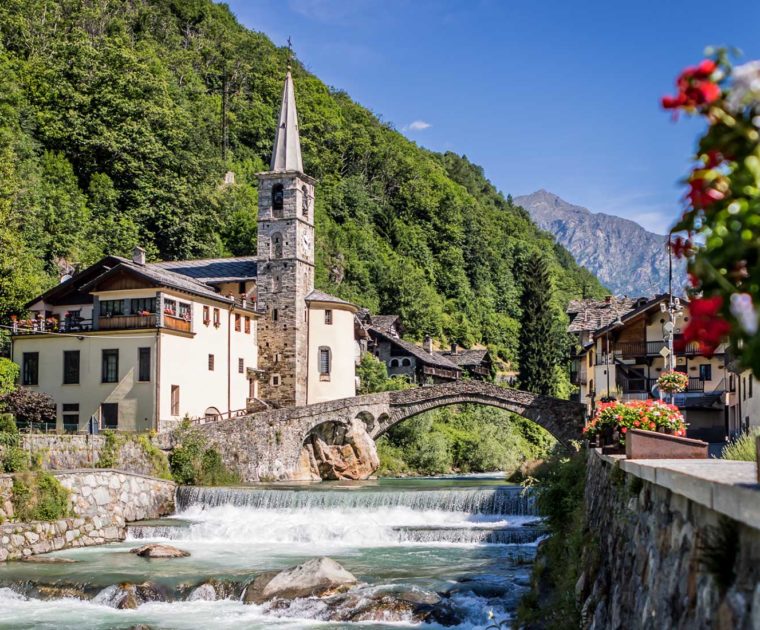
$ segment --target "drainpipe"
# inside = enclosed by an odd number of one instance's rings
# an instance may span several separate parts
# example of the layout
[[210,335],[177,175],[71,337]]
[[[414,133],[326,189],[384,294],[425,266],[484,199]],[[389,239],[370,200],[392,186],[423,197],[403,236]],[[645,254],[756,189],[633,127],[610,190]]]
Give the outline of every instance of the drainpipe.
[[158,433],[160,418],[160,394],[161,380],[160,376],[161,364],[161,341],[160,330],[156,329],[156,346],[155,369],[155,403],[154,424],[154,428]]
[[231,418],[231,341],[232,319],[234,305],[234,301],[228,311],[228,340],[227,348],[228,352],[227,369],[227,386],[228,418]]

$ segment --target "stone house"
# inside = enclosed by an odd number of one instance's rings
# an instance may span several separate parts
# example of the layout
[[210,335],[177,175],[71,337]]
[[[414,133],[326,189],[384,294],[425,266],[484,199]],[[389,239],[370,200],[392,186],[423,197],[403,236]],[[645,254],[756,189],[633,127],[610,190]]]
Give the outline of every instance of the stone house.
[[492,380],[494,374],[495,366],[489,351],[487,348],[479,348],[467,349],[459,348],[457,344],[453,343],[449,351],[441,351],[439,354],[458,366],[463,370],[463,374],[470,378],[478,380]]
[[85,431],[92,416],[102,428],[125,430],[164,430],[175,425],[182,417],[213,418],[243,414],[254,402],[256,408],[297,406],[356,395],[355,306],[314,288],[314,180],[303,172],[293,79],[289,71],[284,82],[280,114],[269,171],[259,173],[257,256],[148,263],[139,247],[131,260],[110,255],[29,302],[30,318],[13,322],[12,357],[22,368],[21,385],[51,394],[57,405],[57,430]]

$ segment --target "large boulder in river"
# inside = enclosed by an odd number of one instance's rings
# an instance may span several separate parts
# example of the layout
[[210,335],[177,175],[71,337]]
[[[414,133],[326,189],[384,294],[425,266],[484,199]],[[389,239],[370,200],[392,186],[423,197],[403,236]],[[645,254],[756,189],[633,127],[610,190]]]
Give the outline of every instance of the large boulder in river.
[[315,428],[307,439],[301,452],[294,478],[300,480],[350,480],[365,479],[371,476],[379,466],[379,459],[374,441],[368,433],[364,422],[360,419],[355,419],[348,425],[337,423],[326,423]]
[[177,558],[190,556],[189,552],[177,548],[170,545],[160,544],[149,544],[131,549],[130,552],[142,557],[151,558],[159,558],[163,559],[168,558]]
[[315,596],[319,597],[339,592],[346,590],[357,583],[356,577],[330,558],[323,557],[310,560],[300,565],[278,572],[274,572],[260,575],[246,588],[243,598],[246,604],[260,604],[272,599],[292,599]]
[[96,595],[93,601],[94,603],[108,606],[119,609],[134,609],[147,602],[158,601],[166,601],[166,595],[163,589],[156,584],[151,582],[144,582],[139,584],[125,583],[109,586]]

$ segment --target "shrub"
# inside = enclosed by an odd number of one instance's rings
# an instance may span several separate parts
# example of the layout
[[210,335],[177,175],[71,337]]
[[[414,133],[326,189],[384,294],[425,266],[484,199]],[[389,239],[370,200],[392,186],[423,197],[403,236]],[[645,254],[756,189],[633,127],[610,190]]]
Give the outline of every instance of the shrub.
[[30,467],[30,458],[28,452],[24,449],[18,446],[7,446],[3,456],[2,464],[4,472],[9,473],[28,471]]
[[111,430],[107,429],[102,432],[104,439],[104,444],[100,452],[98,462],[94,465],[98,468],[112,468],[116,467],[118,460],[118,453],[121,446],[121,441],[117,435]]
[[20,369],[18,365],[9,359],[0,357],[0,396],[11,392],[15,390],[17,381],[20,373]]
[[14,418],[12,414],[8,413],[0,413],[0,433],[8,434],[13,435],[18,435],[19,431]]
[[212,447],[207,447],[205,437],[199,432],[191,427],[186,420],[175,432],[175,437],[179,444],[174,449],[169,457],[169,462],[172,476],[176,482],[182,485],[228,485],[239,483],[239,476],[233,471],[226,468],[219,452]]
[[69,498],[69,491],[61,485],[58,479],[49,472],[24,473],[14,476],[11,501],[14,508],[15,519],[19,521],[32,521],[39,520],[52,521],[67,517],[70,513]]
[[755,429],[747,433],[745,433],[740,436],[735,438],[724,447],[721,452],[721,458],[729,460],[752,461],[757,461],[757,450],[756,441],[760,435],[760,429]]
[[0,403],[6,411],[15,416],[17,424],[23,424],[35,428],[40,428],[47,424],[56,424],[56,407],[54,401],[49,395],[21,387],[0,397]]

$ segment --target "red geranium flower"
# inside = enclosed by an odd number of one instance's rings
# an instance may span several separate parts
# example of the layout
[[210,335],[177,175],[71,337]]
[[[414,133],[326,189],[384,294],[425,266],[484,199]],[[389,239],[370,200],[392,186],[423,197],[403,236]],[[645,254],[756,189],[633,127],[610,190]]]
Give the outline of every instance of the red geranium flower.
[[667,96],[662,98],[662,106],[666,109],[692,109],[710,104],[719,98],[721,93],[720,87],[709,79],[718,66],[713,60],[704,60],[697,67],[688,68],[681,73],[676,82],[679,93],[675,96]]
[[694,341],[698,342],[702,353],[709,357],[723,341],[730,331],[730,325],[719,313],[723,303],[723,299],[720,295],[708,298],[696,298],[690,304],[690,320],[679,341],[677,350],[682,350],[685,345]]

